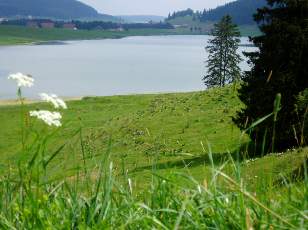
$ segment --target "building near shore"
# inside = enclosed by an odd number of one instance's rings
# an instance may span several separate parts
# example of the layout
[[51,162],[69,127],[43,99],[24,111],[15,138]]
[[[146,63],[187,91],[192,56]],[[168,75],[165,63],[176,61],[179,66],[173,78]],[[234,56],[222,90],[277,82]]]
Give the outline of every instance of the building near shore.
[[71,29],[76,30],[77,29],[75,24],[73,23],[64,23],[62,27],[66,29]]
[[40,23],[41,28],[50,28],[48,29],[53,28],[55,27],[55,23],[51,21],[49,22],[44,22]]
[[109,31],[117,32],[121,32],[125,31],[123,27],[118,27],[120,28],[109,29]]
[[7,22],[9,20],[6,18],[0,18],[0,24],[4,22]]
[[34,21],[28,21],[26,25],[27,27],[32,28],[39,28],[39,26],[38,22]]

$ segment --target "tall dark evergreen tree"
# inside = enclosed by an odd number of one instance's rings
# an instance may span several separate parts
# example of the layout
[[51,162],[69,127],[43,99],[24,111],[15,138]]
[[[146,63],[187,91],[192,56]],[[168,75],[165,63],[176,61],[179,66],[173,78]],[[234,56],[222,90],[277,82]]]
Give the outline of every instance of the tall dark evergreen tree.
[[240,55],[237,52],[240,41],[239,37],[240,33],[237,26],[232,23],[232,18],[228,15],[223,17],[219,23],[215,24],[212,34],[215,37],[209,41],[209,45],[205,48],[209,54],[207,64],[208,71],[203,80],[206,86],[208,87],[223,86],[228,83],[235,82],[240,76],[240,67],[237,65],[240,63],[241,59]]
[[[257,52],[247,54],[253,67],[251,71],[247,72],[244,77],[244,83],[242,87],[239,91],[240,98],[247,107],[237,114],[239,115],[234,120],[239,127],[243,129],[248,125],[273,111],[273,102],[277,94],[281,92],[282,98],[281,100],[282,106],[275,125],[272,119],[268,119],[257,127],[251,134],[253,141],[261,146],[264,142],[269,151],[274,144],[278,149],[283,149],[298,145],[299,136],[303,135],[307,138],[307,132],[303,134],[303,114],[299,114],[295,105],[299,94],[305,90],[308,86],[308,0],[267,0],[268,6],[258,10],[255,19],[259,24],[263,35],[251,39],[260,50]],[[275,126],[276,130],[275,143],[273,143],[272,138]]]

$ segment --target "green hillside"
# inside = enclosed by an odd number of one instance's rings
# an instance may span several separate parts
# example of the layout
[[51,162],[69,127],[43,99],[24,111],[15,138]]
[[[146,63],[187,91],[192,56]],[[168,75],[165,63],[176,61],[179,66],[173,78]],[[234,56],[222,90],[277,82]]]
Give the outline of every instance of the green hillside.
[[204,22],[209,21],[218,21],[224,16],[228,14],[232,17],[234,22],[239,25],[248,25],[255,24],[254,19],[253,21],[253,16],[257,11],[258,8],[262,8],[263,7],[267,4],[266,0],[237,0],[231,2],[224,5],[219,6],[216,8],[208,10],[205,10],[200,16],[200,20]]
[[[66,126],[60,136],[53,141],[58,144],[62,143],[82,125],[85,138],[94,137],[89,144],[96,148],[98,152],[92,153],[94,156],[107,147],[109,137],[112,136],[112,151],[116,164],[120,164],[122,158],[126,160],[126,165],[130,170],[148,166],[150,160],[158,156],[159,162],[176,162],[182,159],[202,156],[204,154],[199,142],[208,140],[212,145],[213,151],[218,154],[237,150],[240,131],[232,124],[231,117],[240,106],[239,101],[231,87],[223,90],[213,90],[206,92],[153,95],[120,96],[96,98],[86,98],[80,101],[69,102],[70,109],[64,112]],[[13,137],[18,136],[19,119],[18,115],[19,108],[15,106],[0,107],[0,125],[2,129],[0,140],[0,158],[14,162],[18,155],[14,154],[20,147],[18,139]],[[27,110],[34,109],[42,106],[47,107],[41,104],[27,105]],[[36,128],[40,129],[45,126],[37,123]],[[67,158],[71,155],[67,148]]]
[[185,10],[174,12],[169,14],[166,21],[176,26],[177,27],[181,28],[187,32],[199,34],[209,34],[213,27],[214,23],[218,22],[223,16],[228,15],[232,17],[234,23],[238,25],[240,29],[242,36],[252,36],[259,35],[260,31],[257,25],[253,20],[253,16],[257,11],[257,9],[262,7],[266,5],[266,0],[237,0],[217,7],[213,9],[204,9],[204,11],[195,11],[189,8]]
[[31,28],[19,26],[8,26],[0,25],[0,45],[7,45],[26,44],[36,42],[55,41],[80,40],[114,38],[121,38],[129,36],[137,36],[160,35],[171,35],[182,34],[182,30],[166,29],[132,29],[128,31],[119,31],[97,30],[76,30],[58,28],[48,29],[41,28],[39,29],[35,28]]
[[[69,108],[63,115],[66,125],[52,141],[50,150],[68,141],[63,155],[57,159],[59,166],[52,170],[56,175],[63,174],[63,167],[68,174],[77,165],[82,163],[79,146],[72,151],[76,138],[69,138],[82,126],[83,137],[87,147],[90,168],[96,164],[96,160],[108,147],[109,138],[112,137],[112,160],[119,170],[123,161],[125,161],[125,168],[137,178],[141,176],[144,181],[145,172],[151,169],[154,160],[161,168],[161,172],[168,174],[173,171],[183,171],[186,164],[191,165],[190,170],[196,179],[201,180],[208,174],[207,167],[208,159],[200,143],[210,143],[216,163],[224,161],[230,152],[235,155],[240,145],[245,146],[249,140],[245,135],[241,140],[241,131],[232,123],[231,118],[241,106],[233,88],[228,87],[223,89],[215,89],[205,92],[152,95],[120,96],[91,98],[86,98],[80,101],[68,102]],[[2,129],[0,135],[0,162],[14,164],[19,157],[28,158],[19,154],[20,148],[20,143],[18,139],[20,117],[19,116],[19,106],[1,106],[0,111],[0,125]],[[286,172],[300,164],[301,160],[298,160],[296,164],[287,164],[278,171],[282,172],[289,168]],[[26,111],[38,108],[50,108],[43,104],[26,105]],[[36,121],[30,129],[45,130],[44,126]],[[275,157],[267,159],[269,173],[272,169],[271,164],[275,164]],[[249,171],[248,175],[261,173],[260,166],[256,165],[256,171]]]
[[[2,177],[0,179],[0,226],[4,229],[68,229],[75,225],[82,229],[154,229],[171,229],[181,224],[189,229],[201,228],[238,229],[270,229],[272,225],[277,229],[307,229],[307,177],[305,173],[308,154],[308,148],[273,154],[260,158],[238,158],[238,149],[241,145],[241,156],[245,156],[245,146],[250,140],[231,123],[231,118],[241,106],[233,86],[201,92],[103,97],[94,97],[68,102],[68,109],[63,112],[64,126],[58,129],[51,128],[25,115],[29,110],[53,108],[42,103],[19,106],[0,106],[0,168]],[[21,146],[21,130],[25,131],[25,148]],[[22,130],[21,120],[25,126]]]
[[[175,17],[177,18],[167,20],[168,23],[170,23],[179,29],[180,29],[184,32],[182,33],[195,34],[210,34],[211,30],[212,30],[215,23],[213,20],[213,22],[209,21],[203,22],[199,20],[194,20],[194,16],[183,16],[181,17]],[[242,36],[252,36],[259,35],[260,31],[257,25],[252,25],[246,24],[248,25],[239,25],[239,28]]]
[[7,17],[11,18],[18,17],[27,17],[29,16],[43,18],[68,19],[88,19],[101,18],[111,20],[114,18],[112,16],[104,15],[99,14],[95,9],[79,1],[75,0],[20,0],[0,0],[0,17]]

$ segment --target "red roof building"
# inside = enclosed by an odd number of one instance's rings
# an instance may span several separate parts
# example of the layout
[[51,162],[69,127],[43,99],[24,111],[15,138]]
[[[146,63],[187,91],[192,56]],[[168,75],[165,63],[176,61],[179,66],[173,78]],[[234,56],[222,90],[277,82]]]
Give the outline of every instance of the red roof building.
[[55,27],[55,23],[53,22],[43,22],[39,25],[43,28],[54,28]]
[[26,25],[27,27],[32,28],[39,28],[39,24],[35,21],[28,21]]
[[64,23],[63,26],[63,28],[70,29],[75,29],[76,27],[77,26],[73,23]]

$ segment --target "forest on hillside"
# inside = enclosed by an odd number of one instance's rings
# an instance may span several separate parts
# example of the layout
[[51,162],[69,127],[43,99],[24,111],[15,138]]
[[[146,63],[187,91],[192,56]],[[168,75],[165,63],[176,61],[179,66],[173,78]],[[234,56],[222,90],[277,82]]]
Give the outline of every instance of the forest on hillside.
[[239,25],[255,24],[253,19],[253,15],[257,9],[262,7],[266,5],[266,0],[237,0],[237,1],[225,4],[214,9],[205,9],[202,11],[195,11],[191,9],[180,11],[174,12],[169,14],[167,20],[171,20],[180,17],[192,16],[194,21],[208,22],[206,21],[216,22],[220,20],[224,16],[228,14],[232,17],[234,22]]
[[93,8],[85,4],[75,0],[26,0],[28,1],[22,0],[0,0],[0,17],[14,17],[19,16],[48,17],[62,19],[86,18],[91,17],[97,17],[101,15]]

